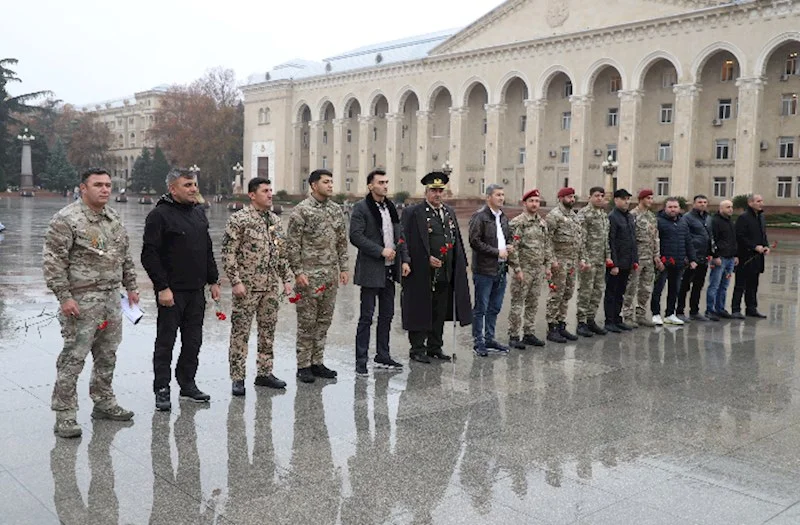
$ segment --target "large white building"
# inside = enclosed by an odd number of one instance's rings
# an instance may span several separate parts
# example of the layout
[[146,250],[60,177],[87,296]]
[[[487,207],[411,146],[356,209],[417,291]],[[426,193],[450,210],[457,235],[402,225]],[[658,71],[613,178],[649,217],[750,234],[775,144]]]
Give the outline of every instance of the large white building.
[[363,193],[367,173],[375,166],[387,167],[395,189],[420,194],[420,176],[448,161],[453,166],[450,188],[456,197],[478,196],[489,182],[504,183],[511,198],[519,198],[524,188],[539,187],[551,201],[558,188],[570,184],[584,197],[593,185],[605,185],[601,163],[609,154],[620,163],[614,184],[633,190],[651,187],[658,196],[708,194],[713,201],[752,191],[762,192],[769,204],[800,204],[800,120],[797,97],[800,92],[800,0],[774,0],[727,2],[711,0],[599,0],[593,3],[570,0],[508,0],[466,28],[366,47],[318,62],[298,60],[277,66],[268,73],[251,76],[245,87],[245,173],[250,177],[268,174],[277,188],[300,194],[309,171],[322,166],[334,171],[336,191]]

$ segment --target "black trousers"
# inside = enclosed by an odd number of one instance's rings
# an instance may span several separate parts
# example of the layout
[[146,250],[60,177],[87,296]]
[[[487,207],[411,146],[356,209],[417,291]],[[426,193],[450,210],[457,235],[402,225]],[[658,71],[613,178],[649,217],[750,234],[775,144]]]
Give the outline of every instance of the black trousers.
[[386,280],[383,288],[362,287],[360,293],[360,317],[357,325],[356,340],[356,365],[366,364],[368,360],[368,353],[371,327],[377,298],[378,306],[378,315],[376,333],[376,356],[384,360],[390,357],[389,345],[390,341],[390,328],[394,313],[395,301],[395,285],[392,274],[393,267],[386,266]]
[[682,315],[685,310],[686,296],[691,287],[690,302],[690,315],[694,315],[699,313],[699,304],[703,286],[704,286],[708,268],[707,263],[699,264],[693,271],[689,266],[685,269],[682,280],[678,297],[677,309],[677,313]]
[[203,326],[205,310],[205,294],[203,289],[195,291],[173,291],[175,305],[171,307],[158,306],[157,331],[153,358],[154,376],[153,391],[170,386],[172,355],[178,330],[181,334],[181,348],[175,371],[176,380],[181,388],[187,388],[195,384],[195,377],[199,362],[198,355],[202,344]]
[[667,302],[666,306],[665,317],[669,317],[675,313],[675,308],[679,289],[684,268],[676,266],[667,266],[664,271],[660,272],[657,277],[651,299],[651,311],[653,315],[660,315],[661,296],[666,283],[668,289],[667,294]]
[[409,338],[412,353],[419,352],[424,352],[427,350],[441,350],[443,346],[443,336],[444,326],[452,290],[449,282],[438,282],[435,289],[432,293],[432,327],[430,331],[409,331]]
[[746,312],[756,311],[758,304],[757,295],[760,273],[757,264],[747,264],[737,267],[731,307],[732,312],[741,312],[741,307],[742,297],[744,296]]
[[610,270],[607,267],[605,277],[606,286],[604,300],[605,323],[618,323],[622,322],[621,312],[623,305],[625,292],[630,273],[629,269],[620,269],[617,275],[612,275]]

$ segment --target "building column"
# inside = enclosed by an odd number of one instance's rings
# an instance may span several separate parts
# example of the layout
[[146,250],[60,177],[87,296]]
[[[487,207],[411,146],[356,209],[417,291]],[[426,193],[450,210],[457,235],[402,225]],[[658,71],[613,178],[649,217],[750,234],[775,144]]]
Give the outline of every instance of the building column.
[[284,175],[283,186],[277,189],[283,189],[292,194],[298,194],[301,190],[300,178],[304,175],[302,172],[302,138],[303,122],[294,122],[292,125],[292,139],[291,162],[291,172],[288,177]]
[[401,145],[401,128],[403,124],[404,116],[402,113],[389,113],[385,115],[387,124],[386,131],[386,164],[385,168],[389,177],[394,181],[393,184],[395,191],[400,191],[399,181],[401,176],[400,151]]
[[539,188],[541,180],[541,170],[542,154],[540,146],[542,131],[547,103],[546,99],[530,99],[523,101],[526,109],[525,150],[525,162],[524,167],[525,179],[527,187],[523,189],[523,194],[530,189]]
[[[626,189],[634,195],[639,194],[634,187],[635,174],[639,163],[638,150],[638,136],[640,127],[643,90],[631,90],[629,91],[620,91],[618,95],[620,99],[620,118],[619,135],[617,143],[617,160],[619,164],[617,173],[618,187]],[[613,187],[606,187],[606,193],[610,196],[613,189]]]
[[322,133],[325,121],[311,121],[309,124],[309,170],[313,171],[322,167]]
[[430,171],[431,162],[430,155],[430,121],[432,112],[420,110],[416,112],[417,122],[417,139],[416,162],[416,176],[414,182],[409,186],[414,189],[410,193],[413,195],[418,195],[422,193],[418,182]]
[[569,177],[570,187],[574,188],[578,198],[585,196],[584,182],[589,160],[588,149],[590,130],[591,103],[594,97],[588,96],[578,96],[574,95],[570,97],[571,107]]
[[503,143],[503,132],[506,112],[507,108],[507,104],[488,104],[484,106],[487,114],[487,131],[485,141],[486,158],[485,175],[487,185],[494,183],[501,183],[502,179],[502,170],[501,147]]
[[351,192],[358,194],[366,192],[366,177],[372,168],[371,157],[370,152],[372,151],[371,144],[372,139],[371,130],[374,124],[375,116],[367,116],[361,115],[358,117],[359,129],[359,164],[358,179],[351,184]]
[[739,92],[738,97],[737,128],[735,150],[734,184],[737,195],[753,193],[758,186],[756,182],[760,158],[761,128],[761,114],[763,110],[763,95],[765,80],[759,76],[750,78],[739,78],[736,82]]
[[450,115],[450,140],[449,161],[453,171],[450,176],[449,189],[454,197],[461,197],[466,196],[462,190],[462,182],[466,184],[469,177],[466,171],[466,166],[463,151],[463,145],[466,141],[468,107],[449,107]]
[[671,194],[677,196],[683,196],[688,199],[692,197],[693,185],[693,177],[695,162],[695,141],[697,113],[701,88],[699,84],[676,84],[673,88],[675,95],[675,114],[674,137],[672,147],[673,160],[670,189]]
[[345,127],[347,123],[347,119],[333,119],[333,153],[332,168],[335,193],[344,192],[345,187],[344,182],[347,175],[346,171],[345,162],[344,142],[345,138]]

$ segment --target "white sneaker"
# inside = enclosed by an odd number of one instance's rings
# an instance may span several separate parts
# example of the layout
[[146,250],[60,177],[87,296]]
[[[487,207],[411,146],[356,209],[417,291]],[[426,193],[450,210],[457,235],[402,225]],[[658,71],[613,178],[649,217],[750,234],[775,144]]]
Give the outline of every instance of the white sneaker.
[[685,325],[684,321],[679,318],[675,315],[674,314],[664,319],[664,323],[674,325]]
[[653,315],[652,320],[653,323],[657,326],[663,326],[664,322],[661,316],[662,315],[656,314],[658,315]]

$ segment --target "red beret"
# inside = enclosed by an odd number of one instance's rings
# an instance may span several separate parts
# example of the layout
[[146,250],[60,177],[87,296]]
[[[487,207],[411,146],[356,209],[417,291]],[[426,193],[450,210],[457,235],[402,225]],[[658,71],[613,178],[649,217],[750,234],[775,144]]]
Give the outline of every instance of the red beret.
[[648,189],[644,189],[639,192],[638,197],[639,200],[643,199],[649,196],[651,196],[655,193],[652,190]]
[[575,194],[575,190],[574,189],[570,187],[565,187],[567,188],[562,188],[558,191],[557,196],[557,198],[560,198]]
[[538,189],[532,189],[525,193],[522,199],[524,201],[531,197],[540,197],[540,193]]

